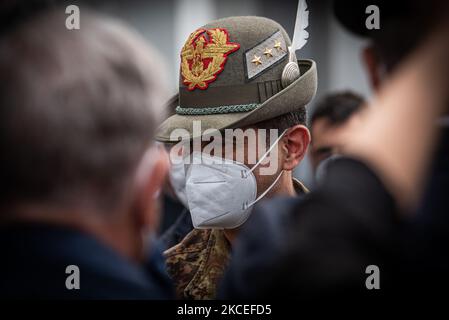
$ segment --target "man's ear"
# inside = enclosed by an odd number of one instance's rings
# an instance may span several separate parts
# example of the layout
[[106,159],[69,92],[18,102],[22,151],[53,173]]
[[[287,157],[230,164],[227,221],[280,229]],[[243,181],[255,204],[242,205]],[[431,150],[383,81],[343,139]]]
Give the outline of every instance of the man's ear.
[[379,90],[381,83],[379,68],[380,63],[379,65],[378,57],[373,46],[369,45],[363,49],[362,54],[363,61],[368,74],[370,83],[372,87],[375,91]]
[[157,198],[161,191],[169,168],[169,162],[167,152],[161,147],[157,147],[146,154],[143,158],[137,172],[135,193],[136,223],[142,228],[153,231],[157,229],[159,224],[159,211]]
[[309,131],[307,127],[303,125],[297,125],[290,128],[286,133],[282,139],[282,150],[285,156],[282,158],[284,159],[282,167],[285,170],[290,171],[294,169],[301,161],[304,157],[306,153],[311,140],[311,136]]

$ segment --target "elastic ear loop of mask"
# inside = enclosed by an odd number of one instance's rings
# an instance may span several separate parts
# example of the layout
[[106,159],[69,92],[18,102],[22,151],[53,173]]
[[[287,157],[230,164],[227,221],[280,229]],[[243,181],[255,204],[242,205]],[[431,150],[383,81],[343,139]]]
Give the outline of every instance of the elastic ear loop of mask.
[[[270,147],[268,150],[259,160],[249,171],[242,171],[242,177],[247,178],[249,173],[252,173],[255,169],[266,157],[278,143],[280,140],[285,134],[287,130],[284,130],[283,132],[278,138]],[[246,203],[243,204],[243,209],[245,210],[250,207],[256,203],[265,196],[278,181],[283,173],[285,171],[283,170],[282,170],[273,183],[258,197],[252,202],[248,204]]]

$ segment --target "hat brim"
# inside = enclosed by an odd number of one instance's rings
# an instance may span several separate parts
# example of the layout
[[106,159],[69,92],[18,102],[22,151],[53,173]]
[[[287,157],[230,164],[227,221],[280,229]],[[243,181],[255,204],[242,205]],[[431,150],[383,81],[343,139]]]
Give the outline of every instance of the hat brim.
[[[312,60],[297,60],[301,71],[301,76],[287,87],[265,101],[252,111],[246,112],[205,115],[183,115],[175,114],[171,116],[162,123],[157,130],[156,139],[161,142],[178,142],[188,134],[190,139],[201,137],[206,129],[210,135],[215,130],[220,130],[228,128],[241,128],[285,114],[296,110],[300,107],[309,103],[315,95],[317,88],[317,76],[316,63]],[[179,100],[176,96],[169,100],[169,110],[174,110],[178,104]],[[194,121],[201,121],[201,130],[193,130],[193,125]]]

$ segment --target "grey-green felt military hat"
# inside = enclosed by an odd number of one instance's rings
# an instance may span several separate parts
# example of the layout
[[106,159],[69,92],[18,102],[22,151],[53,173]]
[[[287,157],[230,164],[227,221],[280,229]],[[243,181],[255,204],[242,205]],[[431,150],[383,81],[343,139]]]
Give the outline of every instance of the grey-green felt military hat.
[[288,48],[291,44],[288,34],[277,22],[266,18],[250,16],[224,18],[210,23],[192,33],[187,40],[181,52],[181,61],[179,93],[168,102],[168,108],[172,115],[162,123],[157,132],[156,139],[163,142],[176,142],[180,137],[176,134],[172,135],[175,129],[185,129],[192,138],[197,138],[193,134],[193,122],[200,119],[202,131],[209,129],[241,128],[294,111],[310,102],[316,93],[317,83],[316,63],[311,60],[299,60],[295,64],[296,58],[290,55]]

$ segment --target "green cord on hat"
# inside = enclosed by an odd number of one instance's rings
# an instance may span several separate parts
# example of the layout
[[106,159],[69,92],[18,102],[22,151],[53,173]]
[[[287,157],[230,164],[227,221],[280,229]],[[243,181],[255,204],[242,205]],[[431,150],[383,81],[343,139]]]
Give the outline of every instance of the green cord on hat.
[[190,107],[183,107],[177,106],[175,110],[177,114],[184,115],[201,115],[224,114],[231,113],[246,112],[251,111],[257,108],[260,104],[253,103],[251,104],[233,105],[213,107],[200,108]]

